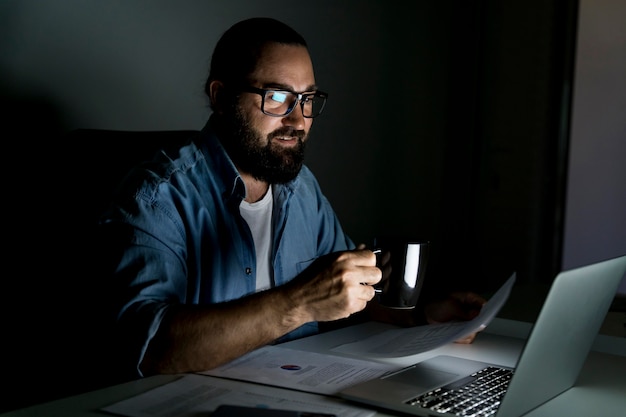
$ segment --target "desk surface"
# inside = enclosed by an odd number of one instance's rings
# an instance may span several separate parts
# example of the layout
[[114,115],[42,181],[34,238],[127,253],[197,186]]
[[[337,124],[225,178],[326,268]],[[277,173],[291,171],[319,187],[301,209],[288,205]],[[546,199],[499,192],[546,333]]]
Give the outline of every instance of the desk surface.
[[[527,417],[580,416],[588,417],[592,415],[611,416],[622,415],[626,407],[626,338],[599,335],[574,387],[529,413]],[[439,354],[447,354],[513,366],[523,346],[524,339],[530,330],[531,324],[496,318],[487,329],[480,333],[473,344],[465,345],[452,343],[425,353],[408,357],[390,359],[388,362],[408,365]],[[49,417],[98,416],[111,415],[98,410],[102,407],[139,394],[177,379],[178,375],[158,375],[70,397],[1,414],[0,417],[26,417],[45,416]],[[294,341],[284,345],[305,351],[338,354],[329,350],[337,344],[370,335],[391,327],[380,323],[366,323]],[[393,414],[378,413],[379,416],[388,416]]]

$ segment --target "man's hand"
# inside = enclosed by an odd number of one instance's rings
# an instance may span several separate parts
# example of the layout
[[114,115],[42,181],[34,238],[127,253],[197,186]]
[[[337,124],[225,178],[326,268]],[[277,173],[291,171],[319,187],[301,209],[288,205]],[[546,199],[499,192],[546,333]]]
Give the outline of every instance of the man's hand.
[[[427,322],[432,324],[450,321],[466,321],[475,318],[479,313],[486,300],[481,296],[472,292],[453,292],[445,299],[431,303],[425,307],[425,313]],[[460,343],[467,344],[472,343],[475,338],[477,333],[473,333],[462,339],[457,340],[456,343]]]
[[362,311],[375,294],[373,285],[379,282],[382,276],[380,269],[376,267],[376,258],[373,252],[369,250],[359,249],[332,253],[319,258],[301,274],[295,279],[286,284],[283,289],[289,292],[288,298],[298,301],[305,316],[301,321],[331,321],[346,318],[355,313]]

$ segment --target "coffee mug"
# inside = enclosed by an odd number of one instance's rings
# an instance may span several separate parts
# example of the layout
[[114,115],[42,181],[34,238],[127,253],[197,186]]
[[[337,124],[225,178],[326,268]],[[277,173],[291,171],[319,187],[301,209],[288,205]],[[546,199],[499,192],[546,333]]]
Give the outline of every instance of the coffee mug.
[[377,266],[382,270],[383,274],[381,281],[375,285],[379,299],[379,304],[388,308],[401,309],[410,309],[415,308],[424,282],[429,251],[429,242],[409,239],[390,238],[386,239],[378,238],[375,242],[374,251],[377,257]]

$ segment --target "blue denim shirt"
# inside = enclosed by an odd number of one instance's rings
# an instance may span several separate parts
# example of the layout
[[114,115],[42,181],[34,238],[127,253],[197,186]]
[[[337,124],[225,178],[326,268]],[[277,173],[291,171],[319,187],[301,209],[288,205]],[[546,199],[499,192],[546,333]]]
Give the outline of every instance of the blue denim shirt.
[[[122,225],[125,238],[121,240],[122,254],[115,268],[115,279],[124,286],[117,319],[126,337],[122,342],[140,376],[139,367],[149,342],[155,334],[168,307],[174,304],[211,304],[239,298],[255,291],[256,258],[252,235],[239,210],[239,205],[246,192],[244,182],[213,131],[210,120],[197,137],[173,152],[162,152],[151,162],[133,171],[124,183],[110,210],[101,219],[103,225]],[[336,251],[354,248],[354,244],[345,234],[329,202],[322,193],[315,176],[305,165],[295,180],[283,185],[273,185],[274,205],[272,219],[273,241],[271,247],[274,285],[278,286],[291,280],[320,256]],[[318,332],[317,323],[308,323],[281,338],[278,343]]]

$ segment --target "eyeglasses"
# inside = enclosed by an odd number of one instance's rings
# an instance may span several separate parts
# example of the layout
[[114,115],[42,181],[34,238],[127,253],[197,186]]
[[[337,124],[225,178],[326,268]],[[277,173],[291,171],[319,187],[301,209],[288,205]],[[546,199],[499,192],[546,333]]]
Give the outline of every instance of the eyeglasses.
[[242,91],[258,94],[262,97],[261,111],[265,114],[270,116],[283,117],[291,113],[299,102],[304,118],[314,118],[320,115],[324,108],[328,94],[318,90],[314,93],[300,93],[284,90],[261,89],[250,86],[245,86]]

